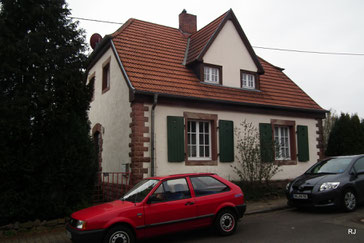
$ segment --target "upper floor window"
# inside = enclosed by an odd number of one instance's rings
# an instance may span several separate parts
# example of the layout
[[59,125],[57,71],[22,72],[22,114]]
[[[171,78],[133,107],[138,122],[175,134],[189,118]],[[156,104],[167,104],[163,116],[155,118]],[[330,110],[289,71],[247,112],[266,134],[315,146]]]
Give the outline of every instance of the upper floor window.
[[110,88],[110,62],[103,66],[102,86],[102,93],[103,93],[109,90]]
[[241,86],[242,88],[251,89],[256,89],[256,75],[251,73],[246,73],[248,72],[241,71]]
[[221,67],[218,66],[204,65],[204,80],[205,82],[209,82],[218,84],[221,83]]

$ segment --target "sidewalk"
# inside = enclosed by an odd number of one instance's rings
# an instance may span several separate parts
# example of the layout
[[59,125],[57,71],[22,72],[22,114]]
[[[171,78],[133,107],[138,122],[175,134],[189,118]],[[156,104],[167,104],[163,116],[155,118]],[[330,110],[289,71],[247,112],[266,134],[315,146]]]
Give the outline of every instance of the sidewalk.
[[[15,236],[11,238],[0,238],[0,243],[72,243],[67,237],[64,228],[56,228],[51,231],[39,233],[25,233]],[[287,202],[286,198],[280,198],[275,200],[263,201],[255,201],[247,202],[247,209],[245,215],[250,215],[271,212],[271,211],[282,210],[287,208]]]
[[279,210],[290,208],[287,205],[287,199],[284,197],[278,199],[259,201],[250,201],[252,202],[247,201],[247,209],[245,215],[249,215],[263,213]]

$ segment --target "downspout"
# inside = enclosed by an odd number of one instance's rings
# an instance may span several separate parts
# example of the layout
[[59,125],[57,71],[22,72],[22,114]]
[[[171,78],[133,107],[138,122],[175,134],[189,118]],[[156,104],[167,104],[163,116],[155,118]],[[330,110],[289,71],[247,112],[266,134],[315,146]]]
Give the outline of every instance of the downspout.
[[155,108],[157,104],[158,100],[158,94],[154,94],[154,98],[151,113],[151,177],[155,176],[154,170],[155,168],[155,138],[154,134],[155,128]]

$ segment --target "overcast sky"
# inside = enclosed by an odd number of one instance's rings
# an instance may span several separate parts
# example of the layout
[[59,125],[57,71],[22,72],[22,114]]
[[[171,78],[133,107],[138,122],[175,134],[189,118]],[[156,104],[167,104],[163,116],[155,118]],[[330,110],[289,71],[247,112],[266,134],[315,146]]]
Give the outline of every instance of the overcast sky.
[[[197,27],[200,29],[231,8],[235,14],[257,55],[261,57],[274,65],[285,68],[284,72],[324,109],[333,109],[337,112],[356,113],[362,118],[364,118],[364,0],[358,0],[237,0],[209,1],[195,0],[174,1],[170,0],[133,0],[129,1],[115,0],[67,0],[74,17],[86,18],[124,23],[130,18],[134,18],[168,26],[178,28],[178,15],[184,8],[189,13],[197,15]],[[109,24],[80,20],[80,27],[86,30],[87,41],[94,32],[102,35],[111,34],[119,28],[121,24]],[[255,47],[264,47],[327,52],[354,53],[363,54],[355,56],[343,55],[325,55],[267,50]]]

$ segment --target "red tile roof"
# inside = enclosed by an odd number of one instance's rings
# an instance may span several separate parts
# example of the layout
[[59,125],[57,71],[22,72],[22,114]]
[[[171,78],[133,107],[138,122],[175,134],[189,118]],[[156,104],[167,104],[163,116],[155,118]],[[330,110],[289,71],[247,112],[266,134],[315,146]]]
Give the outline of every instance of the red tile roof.
[[[260,76],[260,91],[252,91],[202,83],[191,69],[183,65],[188,39],[182,32],[177,29],[135,19],[131,19],[111,36],[113,42],[130,81],[135,90],[139,91],[195,98],[242,103],[249,103],[257,105],[268,105],[299,109],[307,109],[325,111],[316,103],[278,68],[277,68],[259,57],[259,61],[263,68],[265,73]],[[197,58],[227,13],[225,13],[191,36],[188,53],[188,62],[192,61]]]

